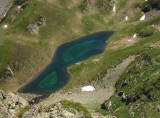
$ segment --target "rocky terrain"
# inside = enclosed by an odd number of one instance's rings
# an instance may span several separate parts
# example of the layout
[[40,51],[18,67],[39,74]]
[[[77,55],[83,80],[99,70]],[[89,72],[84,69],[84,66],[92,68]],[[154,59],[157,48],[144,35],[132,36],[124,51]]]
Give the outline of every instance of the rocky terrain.
[[[0,91],[0,118],[65,118],[128,118],[132,117],[139,118],[158,118],[160,115],[160,81],[159,83],[160,70],[160,4],[159,0],[150,0],[146,1],[142,0],[65,0],[15,0],[12,6],[0,24],[0,89],[4,91]],[[41,95],[26,93],[28,94],[18,93],[17,91],[33,79],[48,65],[52,58],[53,54],[58,46],[64,43],[94,32],[102,31],[115,30],[115,34],[108,40],[106,49],[103,54],[98,55],[76,64],[68,68],[68,72],[70,73],[70,82],[60,90],[53,94]],[[91,92],[82,92],[81,88],[88,85],[95,87],[95,91]],[[0,4],[0,8],[9,2],[10,1],[1,2],[5,4]]]
[[[63,100],[55,102],[48,106],[41,106],[31,105],[23,98],[13,93],[7,93],[3,91],[0,91],[0,117],[3,118],[92,118],[103,117],[103,116],[97,113],[92,113],[92,114],[88,111],[86,107],[85,107],[81,104],[77,102],[67,101],[69,100]],[[104,118],[109,118],[112,116],[107,116]]]
[[16,117],[16,113],[21,109],[24,108],[29,105],[27,101],[21,97],[12,93],[7,93],[3,91],[0,91],[0,117],[3,118],[12,118]]

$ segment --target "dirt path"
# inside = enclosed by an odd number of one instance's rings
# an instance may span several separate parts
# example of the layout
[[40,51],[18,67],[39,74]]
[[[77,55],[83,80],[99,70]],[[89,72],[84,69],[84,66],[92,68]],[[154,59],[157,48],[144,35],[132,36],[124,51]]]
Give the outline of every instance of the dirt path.
[[119,77],[123,72],[126,67],[133,61],[134,61],[136,56],[131,56],[123,60],[123,62],[119,64],[115,67],[108,70],[107,73],[104,78],[94,86],[96,89],[95,91],[91,92],[81,92],[81,88],[77,88],[77,90],[73,92],[66,93],[62,93],[58,92],[53,94],[49,97],[38,104],[39,105],[48,105],[54,103],[63,99],[72,100],[76,102],[79,102],[85,105],[89,108],[91,108],[93,109],[97,107],[106,100],[109,99],[114,92],[114,86]]

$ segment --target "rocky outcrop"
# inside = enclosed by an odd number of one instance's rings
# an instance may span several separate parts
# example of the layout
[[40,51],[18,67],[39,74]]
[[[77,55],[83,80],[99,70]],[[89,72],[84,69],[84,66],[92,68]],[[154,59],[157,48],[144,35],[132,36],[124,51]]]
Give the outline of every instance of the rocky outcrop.
[[[22,118],[85,118],[85,116],[79,112],[72,108],[66,108],[62,107],[62,106],[61,102],[56,102],[52,107],[48,106],[50,107],[38,108],[40,109],[33,107],[28,111],[24,113],[23,112]],[[89,118],[88,116],[87,118]]]
[[39,32],[39,27],[44,26],[45,26],[46,20],[46,18],[40,17],[38,21],[35,22],[28,25],[27,30],[32,33],[34,34],[38,34]]
[[31,107],[33,108],[29,109],[29,111],[28,111],[24,113],[23,112],[22,118],[31,118],[32,116],[36,116],[38,113],[38,109],[35,107]]
[[160,16],[160,11],[151,11],[147,13],[146,14],[146,20],[148,20],[158,16]]
[[106,0],[108,1],[102,0],[97,0],[97,3],[96,3],[99,9],[100,8],[102,10],[104,10],[109,11],[112,7],[113,9],[114,5],[115,1],[113,0]]
[[38,28],[37,24],[29,24],[29,26],[27,28],[28,31],[34,34],[38,34],[39,30],[39,26]]
[[3,78],[4,81],[6,78],[14,78],[14,73],[9,65],[7,65],[6,68],[3,69],[0,73],[0,77]]
[[[75,109],[79,107],[77,105],[76,108],[65,106],[63,105],[65,104],[61,102],[63,101],[59,101],[54,104],[45,107],[45,106],[32,105],[34,106],[29,105],[29,103],[24,99],[18,95],[17,95],[13,93],[7,93],[3,91],[0,90],[0,118],[19,118],[17,117],[26,118],[93,118],[89,115],[90,116],[83,114],[85,113],[80,110],[78,111]],[[79,108],[82,109],[82,108],[83,107]],[[72,106],[74,103],[73,101],[73,103]]]
[[146,13],[147,12],[151,11],[153,9],[160,10],[160,1],[158,0],[147,0],[147,1],[141,4],[140,5],[141,10]]
[[11,118],[15,118],[18,111],[23,108],[29,105],[27,101],[21,97],[15,94],[11,93],[7,93],[3,91],[0,90],[0,109],[1,109],[0,113],[0,117]]
[[82,11],[84,12],[88,12],[92,10],[91,4],[90,0],[82,0],[81,4],[80,5]]

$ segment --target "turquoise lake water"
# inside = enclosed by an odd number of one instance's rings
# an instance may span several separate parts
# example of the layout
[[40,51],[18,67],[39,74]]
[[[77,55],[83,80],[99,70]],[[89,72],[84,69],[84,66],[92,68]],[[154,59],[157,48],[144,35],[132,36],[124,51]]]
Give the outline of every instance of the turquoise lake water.
[[19,92],[28,93],[36,93],[41,94],[48,93],[52,93],[58,90],[64,86],[66,85],[69,80],[69,74],[67,71],[67,67],[68,67],[76,63],[84,60],[88,58],[101,53],[104,52],[105,49],[107,45],[106,42],[109,38],[113,35],[114,31],[103,31],[101,32],[93,33],[93,34],[85,36],[70,42],[65,43],[58,47],[54,55],[53,59],[49,65],[45,68],[43,72],[42,72],[34,79],[29,83],[19,90]]

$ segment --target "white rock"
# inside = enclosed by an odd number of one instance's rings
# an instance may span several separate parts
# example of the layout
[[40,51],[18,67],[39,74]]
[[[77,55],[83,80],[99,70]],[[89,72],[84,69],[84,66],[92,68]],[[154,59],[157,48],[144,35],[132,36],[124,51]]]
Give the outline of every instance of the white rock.
[[4,16],[5,18],[6,14],[5,12],[3,16]]
[[93,59],[92,61],[94,62],[98,62],[100,60],[98,59]]
[[133,40],[128,40],[128,42],[131,42]]
[[116,12],[116,8],[115,3],[113,7],[113,12]]
[[80,61],[79,63],[76,63],[76,65],[81,65]]
[[18,9],[22,8],[20,7],[22,6],[18,6]]
[[128,20],[129,19],[127,15],[125,18],[127,22]]
[[2,26],[5,28],[6,28],[9,26],[7,25]]
[[140,19],[140,21],[141,21],[145,20],[146,16],[147,15],[143,15]]
[[81,91],[85,91],[89,92],[90,91],[94,91],[96,89],[92,86],[85,86],[81,88]]
[[135,34],[134,33],[133,38],[136,38],[137,36],[137,34]]
[[110,101],[108,106],[111,107],[112,106],[112,102]]

